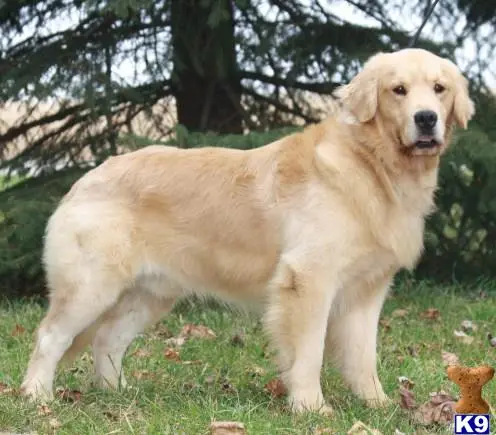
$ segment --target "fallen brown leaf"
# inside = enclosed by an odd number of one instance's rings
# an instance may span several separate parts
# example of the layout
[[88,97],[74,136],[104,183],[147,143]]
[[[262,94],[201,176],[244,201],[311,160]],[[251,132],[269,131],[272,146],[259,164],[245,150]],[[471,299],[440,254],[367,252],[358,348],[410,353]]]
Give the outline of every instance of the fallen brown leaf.
[[468,335],[464,332],[462,331],[454,330],[454,334],[455,338],[464,344],[470,345],[474,340],[474,337],[472,337]]
[[222,391],[226,393],[235,393],[237,392],[236,389],[228,380],[224,380],[222,383],[221,388],[222,386]]
[[186,342],[186,338],[184,337],[174,337],[166,340],[165,341],[166,344],[170,346],[179,347],[180,347]]
[[181,347],[189,338],[216,339],[216,334],[211,329],[203,325],[186,324],[183,327],[178,335],[178,336],[167,339],[165,342],[168,346]]
[[134,351],[131,355],[139,358],[147,358],[151,356],[152,354],[151,352],[145,349],[139,348],[138,349]]
[[418,409],[414,414],[414,418],[417,422],[425,425],[429,425],[434,423],[441,424],[448,424],[453,421],[455,400],[453,397],[441,391],[439,392],[430,393],[430,400],[419,407]]
[[207,376],[204,381],[207,385],[213,385],[215,383],[216,379],[217,378],[213,375],[209,375],[211,376]]
[[461,323],[461,328],[464,332],[468,333],[477,331],[478,327],[476,324],[475,324],[470,320],[463,320]]
[[410,390],[402,386],[401,385],[399,390],[400,396],[400,407],[404,409],[415,409],[417,406],[415,399],[414,393]]
[[176,361],[180,361],[180,355],[178,351],[172,348],[167,348],[164,352],[164,357],[169,360]]
[[183,391],[191,392],[195,392],[200,390],[201,386],[197,383],[193,382],[186,382],[182,384],[182,387]]
[[25,329],[22,325],[16,323],[16,324],[12,331],[11,332],[11,336],[19,336],[25,333],[26,330]]
[[420,317],[424,319],[431,320],[438,320],[440,317],[440,312],[438,309],[434,308],[429,308],[425,311],[420,313]]
[[409,390],[410,390],[414,387],[415,383],[405,376],[400,376],[399,378],[398,376],[398,381],[400,384],[400,385]]
[[494,336],[491,335],[493,334],[488,333],[488,339],[490,346],[495,347],[496,347],[496,337]]
[[239,422],[225,421],[221,421],[217,422],[212,422],[210,425],[210,435],[243,435],[247,433],[244,424]]
[[0,395],[12,395],[16,396],[20,394],[20,392],[18,389],[14,388],[11,387],[4,383],[1,383],[0,381]]
[[190,337],[208,339],[215,339],[216,335],[213,330],[203,325],[187,324],[183,326],[183,327],[179,335],[179,337],[189,338]]
[[355,422],[353,425],[347,433],[347,435],[382,435],[382,434],[379,430],[370,428],[362,422],[360,421]]
[[151,331],[151,335],[156,338],[167,339],[173,336],[172,332],[164,325],[160,323]]
[[54,430],[60,429],[59,428],[63,425],[55,418],[50,418],[49,423],[50,428]]
[[115,413],[111,411],[105,411],[104,410],[103,415],[110,420],[114,421],[118,421],[119,420],[119,416]]
[[266,374],[266,370],[264,368],[257,366],[251,366],[246,369],[246,373],[252,377],[263,376]]
[[418,347],[417,345],[411,345],[407,347],[407,350],[411,357],[412,356],[413,358],[417,358],[419,354]]
[[442,351],[441,354],[442,360],[444,365],[448,366],[453,365],[458,365],[459,363],[459,359],[457,355],[453,353],[445,351]]
[[6,384],[0,382],[0,394],[6,394],[4,395],[11,394],[14,390]]
[[275,378],[265,384],[265,389],[270,393],[273,398],[278,398],[283,396],[286,395],[287,391],[285,386],[282,380],[278,378]]
[[241,331],[232,336],[231,340],[231,344],[235,346],[244,347],[245,343],[245,336],[243,332]]
[[139,380],[142,379],[150,379],[155,378],[155,374],[153,373],[151,373],[147,370],[136,370],[132,372],[132,376]]
[[62,389],[57,389],[56,393],[57,393],[58,397],[62,400],[70,402],[76,402],[81,400],[82,394],[81,392],[77,390],[64,389],[60,388]]
[[402,318],[407,316],[409,312],[409,310],[405,309],[397,309],[392,312],[391,316],[395,318]]
[[391,325],[389,320],[385,319],[381,319],[379,322],[379,323],[383,328],[385,332],[389,332],[391,329]]
[[52,410],[45,404],[44,404],[37,406],[37,412],[38,416],[47,416],[52,414]]

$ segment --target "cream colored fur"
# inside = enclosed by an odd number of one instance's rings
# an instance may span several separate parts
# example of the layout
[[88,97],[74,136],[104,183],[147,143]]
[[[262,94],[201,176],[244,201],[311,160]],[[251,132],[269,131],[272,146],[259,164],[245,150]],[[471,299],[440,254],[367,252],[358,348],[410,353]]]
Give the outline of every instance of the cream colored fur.
[[[187,150],[155,146],[110,159],[77,181],[48,222],[44,256],[51,306],[39,329],[37,342],[21,389],[34,399],[51,398],[55,368],[64,354],[77,352],[88,340],[92,341],[98,384],[115,388],[126,383],[121,372],[121,359],[136,334],[168,312],[176,300],[194,293],[214,295],[227,301],[260,305],[273,343],[278,350],[278,362],[293,409],[329,411],[321,392],[320,375],[324,355],[334,362],[353,391],[373,406],[388,402],[376,372],[376,338],[379,315],[392,278],[399,269],[414,267],[422,251],[424,218],[432,211],[439,159],[449,143],[453,123],[465,127],[473,112],[466,81],[452,63],[420,49],[375,55],[351,82],[337,91],[343,108],[324,122],[250,152],[211,148]],[[434,132],[440,146],[425,150],[414,146],[419,134],[412,119],[417,110],[434,110],[439,119]],[[400,84],[409,92],[400,96],[392,90]],[[436,82],[446,88],[441,94],[434,91]]]

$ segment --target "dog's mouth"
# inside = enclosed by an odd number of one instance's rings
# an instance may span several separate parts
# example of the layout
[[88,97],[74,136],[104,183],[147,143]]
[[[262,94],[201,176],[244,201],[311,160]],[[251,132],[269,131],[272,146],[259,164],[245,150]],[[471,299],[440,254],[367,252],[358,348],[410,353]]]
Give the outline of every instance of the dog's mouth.
[[418,149],[431,149],[439,146],[440,145],[438,141],[434,138],[421,138],[413,145]]
[[439,153],[441,148],[443,144],[437,139],[433,136],[420,136],[409,148],[410,153],[417,156],[420,155],[435,155]]

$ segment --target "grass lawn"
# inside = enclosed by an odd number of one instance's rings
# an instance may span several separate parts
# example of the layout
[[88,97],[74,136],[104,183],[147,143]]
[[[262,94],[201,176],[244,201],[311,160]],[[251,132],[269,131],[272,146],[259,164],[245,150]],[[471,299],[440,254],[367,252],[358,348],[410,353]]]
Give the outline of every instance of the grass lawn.
[[[45,310],[43,306],[33,303],[2,303],[0,307],[0,431],[72,434],[115,434],[119,433],[208,434],[211,421],[231,420],[243,422],[249,434],[311,434],[327,428],[338,434],[345,434],[356,421],[362,421],[369,427],[378,429],[385,435],[398,433],[415,434],[453,433],[453,429],[445,426],[424,426],[412,420],[412,413],[399,407],[398,377],[405,376],[415,383],[413,391],[419,404],[429,401],[429,393],[442,390],[458,398],[458,388],[447,379],[441,356],[442,350],[455,353],[463,365],[476,366],[485,363],[496,367],[496,348],[489,345],[487,333],[496,334],[496,283],[482,285],[471,290],[461,287],[441,287],[420,283],[406,283],[397,287],[386,303],[380,333],[379,375],[386,391],[394,402],[389,408],[378,410],[367,409],[362,402],[352,396],[332,369],[327,367],[322,375],[324,394],[336,411],[332,418],[311,414],[296,416],[289,413],[283,397],[271,397],[264,385],[278,375],[267,351],[267,340],[256,317],[209,305],[201,308],[190,303],[183,303],[172,315],[133,342],[125,359],[124,369],[131,388],[121,392],[105,392],[91,387],[91,359],[88,352],[67,368],[59,370],[55,386],[82,391],[74,402],[59,399],[45,407],[30,404],[5,388],[18,388],[25,370],[32,343],[32,334]],[[218,337],[212,340],[190,338],[179,350],[181,362],[174,361],[165,357],[167,335],[177,335],[185,323],[202,324],[212,329]],[[470,334],[475,340],[467,345],[453,335],[463,320],[472,320],[479,328]],[[484,398],[496,407],[496,379],[485,387]],[[436,308],[441,313],[438,319],[427,319],[421,314],[430,308]],[[491,426],[496,427],[494,415]]]

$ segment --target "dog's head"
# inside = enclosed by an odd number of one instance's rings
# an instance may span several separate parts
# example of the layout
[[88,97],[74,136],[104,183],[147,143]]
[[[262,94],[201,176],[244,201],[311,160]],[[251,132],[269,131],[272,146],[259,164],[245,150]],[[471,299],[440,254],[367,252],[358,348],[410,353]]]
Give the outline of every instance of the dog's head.
[[394,53],[381,53],[374,56],[367,61],[362,71],[352,79],[350,83],[337,89],[335,93],[344,107],[361,123],[376,123],[382,134],[386,134],[398,147],[399,151],[412,157],[431,155],[438,155],[444,151],[448,143],[452,125],[456,123],[464,129],[474,113],[474,105],[468,94],[468,82],[452,62],[421,49],[405,49]]

